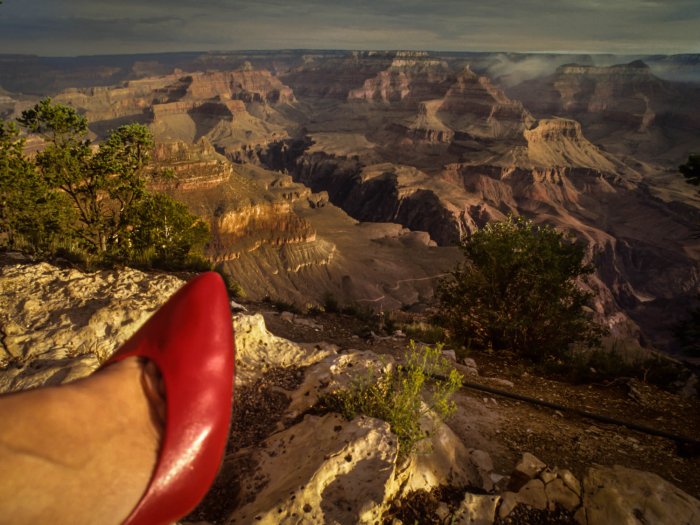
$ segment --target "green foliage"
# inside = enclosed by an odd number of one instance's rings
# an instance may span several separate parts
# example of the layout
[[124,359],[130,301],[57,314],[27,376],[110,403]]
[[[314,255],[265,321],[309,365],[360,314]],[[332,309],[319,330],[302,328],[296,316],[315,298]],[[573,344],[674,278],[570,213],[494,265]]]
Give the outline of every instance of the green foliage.
[[534,359],[565,353],[572,343],[580,342],[591,345],[597,344],[602,330],[591,321],[584,310],[592,295],[579,289],[576,281],[593,271],[592,267],[583,263],[584,249],[549,226],[534,226],[532,222],[521,217],[511,217],[506,221],[489,224],[466,240],[461,247],[466,259],[439,285],[437,295],[441,305],[441,320],[451,332],[455,339],[468,348],[510,350]]
[[44,180],[51,188],[62,190],[73,202],[79,219],[74,230],[75,234],[80,237],[88,251],[99,254],[114,253],[126,247],[129,225],[125,219],[146,193],[145,169],[153,143],[150,133],[144,126],[137,124],[126,125],[112,131],[106,141],[94,153],[87,137],[87,120],[71,107],[60,104],[53,104],[50,99],[45,99],[31,109],[24,111],[19,121],[31,132],[39,134],[47,141],[47,147],[37,154],[36,163]]
[[154,142],[149,130],[140,124],[124,125],[110,132],[106,140],[95,149],[88,139],[87,120],[73,108],[46,99],[24,112],[18,120],[29,132],[39,134],[46,144],[33,161],[23,155],[24,142],[14,124],[0,122],[0,231],[5,234],[5,244],[38,252],[65,253],[86,261],[130,263],[146,267],[155,266],[168,269],[208,269],[210,265],[201,254],[210,234],[206,223],[189,213],[184,205],[163,194],[150,194],[147,189],[150,155]]
[[13,249],[26,248],[34,252],[45,252],[55,239],[62,234],[66,224],[70,219],[70,213],[67,209],[62,195],[50,190],[38,173],[33,163],[24,156],[23,151],[25,140],[20,136],[18,127],[14,124],[0,121],[0,233],[4,234],[6,244]]
[[138,253],[151,247],[154,251],[154,260],[180,267],[191,253],[201,253],[209,237],[209,228],[206,223],[188,211],[185,205],[164,194],[155,194],[142,197],[132,208],[126,222],[133,228],[128,235],[131,242],[131,249]]
[[77,146],[86,142],[88,127],[87,119],[71,107],[61,104],[53,104],[50,98],[46,98],[30,109],[24,111],[18,120],[29,132],[41,135],[48,143],[59,148]]
[[390,424],[392,432],[398,437],[401,453],[405,455],[410,453],[418,442],[427,436],[421,425],[421,418],[431,410],[444,419],[450,416],[456,408],[451,398],[453,394],[461,385],[462,377],[441,354],[442,346],[417,346],[412,340],[406,352],[404,364],[386,368],[380,373],[370,369],[366,375],[355,380],[348,389],[335,391],[321,399],[321,406],[325,409],[338,412],[350,420],[359,415],[364,415],[384,420]]
[[696,154],[692,154],[688,156],[688,161],[684,164],[679,166],[679,172],[685,177],[687,182],[694,185],[700,185],[700,155]]
[[445,342],[446,338],[446,334],[444,328],[430,323],[422,322],[412,322],[408,324],[400,324],[399,327],[409,339],[420,341],[429,344],[433,344]]

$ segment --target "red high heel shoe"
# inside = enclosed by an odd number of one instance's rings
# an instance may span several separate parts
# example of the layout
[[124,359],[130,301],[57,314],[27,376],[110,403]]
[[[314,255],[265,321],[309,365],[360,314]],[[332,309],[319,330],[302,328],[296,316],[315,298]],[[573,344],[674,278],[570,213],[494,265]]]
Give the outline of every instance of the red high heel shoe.
[[151,360],[158,366],[165,386],[167,410],[164,436],[160,449],[158,462],[144,496],[125,522],[129,525],[154,525],[171,523],[190,512],[204,496],[217,474],[228,438],[233,394],[234,344],[231,315],[226,289],[220,276],[212,271],[199,276],[184,286],[163,305],[136,334],[131,337],[106,364],[113,363],[132,356],[140,356]]

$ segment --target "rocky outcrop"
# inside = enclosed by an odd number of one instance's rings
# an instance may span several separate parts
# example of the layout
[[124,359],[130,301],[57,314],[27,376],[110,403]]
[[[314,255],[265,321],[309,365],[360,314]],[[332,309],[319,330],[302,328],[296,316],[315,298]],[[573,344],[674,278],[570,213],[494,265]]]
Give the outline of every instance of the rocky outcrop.
[[[326,392],[349,385],[368,371],[392,366],[391,359],[381,359],[372,352],[344,351],[326,343],[300,345],[269,334],[261,315],[236,315],[233,320],[236,337],[236,409],[234,413],[234,433],[220,473],[204,505],[182,523],[220,522],[233,523],[375,523],[383,519],[386,509],[414,493],[447,486],[461,494],[456,508],[440,510],[455,523],[490,524],[499,519],[529,523],[555,512],[582,525],[605,525],[612,523],[700,524],[700,502],[655,474],[621,467],[590,466],[580,482],[569,470],[549,466],[526,452],[507,478],[495,473],[490,457],[485,452],[466,448],[449,428],[430,415],[423,419],[424,428],[432,432],[415,453],[401,457],[397,439],[386,422],[364,416],[348,421],[333,413],[313,414],[309,411]],[[40,264],[21,263],[2,266],[0,295],[3,362],[0,366],[0,387],[3,392],[62,383],[88,375],[184,282],[171,276],[151,275],[133,270],[87,273]],[[247,403],[259,403],[268,410],[278,411],[275,418],[245,434],[240,424],[256,419]],[[287,378],[275,384],[274,377]]]
[[486,77],[476,75],[469,68],[465,68],[456,78],[454,82],[445,95],[438,109],[438,114],[443,122],[456,131],[460,131],[475,137],[494,138],[516,137],[531,126],[534,119],[519,101],[511,100]]
[[692,525],[700,525],[700,501],[690,496],[667,481],[652,473],[640,471],[619,466],[612,467],[594,467],[589,469],[583,481],[583,508],[585,512],[581,514],[580,523],[591,525],[614,523],[652,523],[660,525],[672,525],[682,523]]
[[[450,482],[490,488],[490,459],[465,448],[448,428],[436,420],[426,419],[426,428],[437,428],[429,445],[430,457],[410,456],[399,460],[397,439],[386,422],[366,417],[347,421],[334,414],[298,418],[334,385],[348,384],[364,370],[376,366],[380,359],[370,352],[339,355],[331,344],[301,345],[272,336],[266,329],[261,316],[240,315],[233,319],[236,338],[237,391],[240,395],[257,380],[276,370],[306,368],[305,380],[286,393],[292,408],[264,442],[241,448],[225,459],[220,479],[226,479],[232,465],[249,464],[246,477],[237,481],[237,502],[226,517],[229,523],[248,523],[252,519],[266,523],[297,523],[301,520],[320,523],[372,523],[379,519],[393,497],[406,490],[429,489]],[[5,304],[24,302],[9,310],[18,324],[12,326],[6,318],[1,320],[5,343],[19,358],[10,363],[6,358],[0,371],[0,383],[6,391],[69,381],[87,375],[133,332],[183,283],[179,279],[165,276],[157,277],[133,270],[87,274],[71,270],[61,270],[46,264],[34,265],[19,264],[3,267],[3,294],[0,298]],[[77,370],[62,341],[72,331],[73,353],[92,357],[95,363]],[[18,380],[17,369],[32,369],[33,381]],[[30,304],[42,305],[31,309]]]
[[700,130],[700,119],[690,108],[698,94],[698,88],[692,85],[669,82],[654,75],[649,67],[641,60],[629,63],[605,67],[571,64],[561,66],[549,77],[527,81],[509,90],[510,95],[520,100],[537,115],[546,116],[554,115],[573,118],[581,122],[587,135],[596,143],[604,143],[610,152],[627,154],[654,162],[666,161],[673,158],[680,160],[693,148],[692,140],[688,141],[686,133],[691,130]]
[[430,57],[425,54],[410,54],[396,56],[387,70],[380,72],[376,77],[366,80],[361,88],[351,90],[348,94],[348,100],[371,101],[386,103],[404,103],[414,107],[421,101],[442,97],[447,89],[453,77],[446,62]]
[[625,169],[621,163],[605,155],[583,136],[580,123],[566,119],[541,119],[530,129],[524,130],[523,135],[527,142],[527,159],[533,166],[549,168],[566,167],[585,168],[612,173]]
[[603,525],[622,523],[652,523],[661,525],[684,524],[700,524],[700,502],[655,474],[616,465],[612,467],[597,466],[589,467],[581,483],[569,470],[549,467],[531,454],[525,453],[511,474],[507,491],[501,494],[498,515],[502,520],[518,513],[521,519],[534,516],[529,512],[562,509],[580,525]]
[[182,281],[172,276],[151,276],[132,269],[86,274],[74,269],[60,269],[45,263],[8,265],[0,268],[0,331],[3,335],[0,347],[0,392],[11,392],[45,384],[54,385],[70,381],[89,374],[110,356],[117,347],[127,340],[164,301],[182,285]]
[[183,190],[201,189],[213,187],[225,182],[233,175],[233,169],[230,163],[222,156],[216,153],[213,146],[203,137],[199,142],[193,145],[180,141],[157,144],[153,153],[153,160],[159,170],[170,170],[174,176],[174,180],[157,178],[152,183],[153,189],[164,190],[172,186]]

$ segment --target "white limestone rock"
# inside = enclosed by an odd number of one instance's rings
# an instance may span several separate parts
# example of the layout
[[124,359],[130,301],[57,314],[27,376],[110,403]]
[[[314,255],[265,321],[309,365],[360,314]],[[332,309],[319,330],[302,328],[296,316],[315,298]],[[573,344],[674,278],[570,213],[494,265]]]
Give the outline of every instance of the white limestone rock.
[[569,511],[573,511],[578,508],[581,503],[580,497],[567,487],[562,480],[557,478],[545,486],[545,491],[548,502],[548,509],[553,510],[557,505]]
[[464,498],[457,510],[455,512],[451,524],[454,525],[491,525],[494,521],[497,508],[501,498],[496,495],[485,495],[466,493]]
[[[488,454],[482,451],[467,449],[453,431],[432,412],[428,411],[421,417],[421,427],[430,437],[418,443],[416,450],[400,468],[400,474],[403,480],[404,492],[422,489],[429,490],[440,485],[468,485],[490,491],[493,487],[491,476],[493,472],[493,464]],[[322,395],[341,389],[352,387],[353,382],[360,380],[370,380],[395,365],[391,356],[379,356],[370,351],[352,351],[347,353],[329,356],[306,369],[304,381],[295,391],[290,393],[291,402],[287,410],[287,418],[293,418],[314,406]]]
[[90,374],[142,325],[159,306],[182,285],[183,281],[173,276],[148,274],[128,268],[117,271],[83,272],[73,269],[61,269],[46,263],[10,265],[0,268],[0,330],[6,335],[0,349],[0,392],[10,392],[43,385],[61,384]]
[[596,466],[588,469],[583,482],[583,505],[588,525],[605,525],[609,524],[634,525],[641,523],[660,525],[700,525],[700,501],[684,492],[655,474],[636,470],[617,465],[613,467]]
[[244,315],[234,315],[233,319],[236,347],[236,385],[244,384],[258,377],[271,368],[282,367],[302,367],[310,365],[336,353],[337,347],[328,343],[308,344],[299,344],[276,336],[268,331],[262,314]]
[[399,483],[395,476],[398,440],[391,434],[388,423],[372,418],[360,417],[348,422],[333,413],[322,417],[306,416],[303,421],[269,438],[259,450],[254,450],[252,456],[256,470],[241,483],[240,500],[253,500],[235,511],[228,521],[231,525],[252,523],[269,524],[368,524],[378,522],[392,496],[399,490]]

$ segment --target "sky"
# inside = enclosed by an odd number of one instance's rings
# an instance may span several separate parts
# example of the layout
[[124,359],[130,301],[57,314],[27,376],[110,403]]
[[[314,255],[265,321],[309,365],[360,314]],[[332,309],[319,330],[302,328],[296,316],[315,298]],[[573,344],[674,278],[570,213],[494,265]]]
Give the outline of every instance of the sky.
[[570,52],[633,54],[700,53],[700,0],[358,0],[354,1],[328,0],[3,0],[0,10],[0,52],[60,56],[181,51],[268,49],[350,49],[464,51]]

